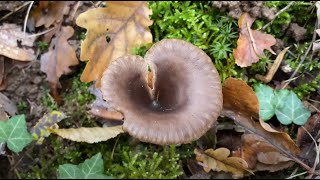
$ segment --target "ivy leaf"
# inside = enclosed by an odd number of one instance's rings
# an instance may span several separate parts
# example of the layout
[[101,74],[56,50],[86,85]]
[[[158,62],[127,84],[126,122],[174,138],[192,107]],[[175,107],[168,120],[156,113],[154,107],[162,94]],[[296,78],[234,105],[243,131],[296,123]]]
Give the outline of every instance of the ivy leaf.
[[310,116],[312,114],[307,110],[306,110],[303,104],[297,96],[293,91],[291,91],[285,90],[288,91],[287,96],[284,96],[282,101],[285,102],[286,102],[286,104],[280,107],[277,107],[275,113],[278,119],[282,124],[287,125],[292,123],[292,122],[298,125],[304,125]]
[[102,174],[104,170],[102,157],[101,153],[97,154],[91,158],[86,160],[82,163],[78,165],[68,164],[60,165],[58,171],[58,179],[112,179],[112,177]]
[[[256,94],[258,98],[260,108],[259,109],[259,115],[262,120],[266,121],[270,119],[275,113],[275,106],[276,100],[275,102],[275,96],[272,88],[266,85],[262,84],[257,84],[259,85],[255,85],[254,88]],[[278,103],[281,103],[281,101],[277,101]],[[279,104],[280,107],[281,104]]]
[[16,115],[18,116],[14,116],[7,121],[0,121],[0,143],[8,142],[7,143],[8,148],[14,152],[18,153],[19,152],[32,141],[32,139],[31,135],[27,130],[26,122],[25,119],[25,115]]

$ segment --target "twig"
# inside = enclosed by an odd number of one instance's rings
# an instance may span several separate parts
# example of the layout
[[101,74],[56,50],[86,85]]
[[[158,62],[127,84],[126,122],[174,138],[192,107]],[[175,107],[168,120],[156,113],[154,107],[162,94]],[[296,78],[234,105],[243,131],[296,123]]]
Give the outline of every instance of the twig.
[[311,99],[307,98],[309,99],[306,99],[316,103],[320,103],[320,101],[318,101]]
[[288,5],[276,13],[274,18],[268,23],[261,28],[262,31],[264,31],[268,26],[272,24],[272,23],[276,18],[278,16],[285,11],[292,5],[296,2],[295,1],[291,1]]
[[49,29],[39,33],[30,35],[26,37],[29,38],[36,37],[47,33],[51,31],[57,27],[53,27]]
[[289,177],[285,179],[291,179],[296,177],[299,176],[303,175],[307,173],[307,171],[300,173]]
[[248,30],[251,42],[256,55],[258,55],[258,53],[255,41],[252,34],[248,21],[246,24],[247,30]]
[[14,13],[18,11],[32,2],[33,1],[30,1],[26,2],[20,6],[15,9],[16,10],[12,11],[1,18],[0,21],[1,21],[8,17]]
[[[312,44],[311,42],[306,52],[302,58],[294,72],[292,73],[289,79],[293,79],[293,78],[296,74],[305,60],[308,54],[311,49],[312,45]],[[289,81],[283,84],[281,89],[283,89],[292,81]],[[316,37],[316,31],[314,31],[313,35],[312,42],[314,42]],[[315,26],[316,28],[318,23],[316,19],[316,21]]]
[[26,34],[26,30],[27,22],[29,15],[31,9],[34,2],[35,1],[31,1],[31,2],[28,8],[26,16],[24,22],[23,32],[26,36],[25,32]]

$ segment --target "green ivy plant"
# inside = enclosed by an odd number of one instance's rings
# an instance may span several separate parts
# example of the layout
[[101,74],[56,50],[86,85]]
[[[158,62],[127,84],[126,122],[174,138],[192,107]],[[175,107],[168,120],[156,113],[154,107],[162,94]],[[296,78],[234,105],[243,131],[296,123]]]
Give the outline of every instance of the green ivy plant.
[[86,160],[78,165],[68,164],[60,165],[58,169],[58,179],[111,179],[112,177],[103,174],[104,170],[104,167],[101,153],[97,154],[91,158]]
[[286,89],[283,89],[275,91],[270,87],[266,85],[262,84],[258,84],[254,86],[254,89],[258,98],[260,107],[259,111],[259,115],[262,120],[266,121],[272,118],[274,114],[278,117],[277,118],[281,124],[288,125],[292,123],[299,125],[304,125],[310,116],[312,114],[304,106],[303,104],[294,92]]
[[18,115],[12,117],[7,121],[0,121],[0,143],[7,143],[8,148],[12,151],[16,153],[22,151],[24,147],[31,143],[32,139],[32,135],[28,132],[25,119],[25,115]]

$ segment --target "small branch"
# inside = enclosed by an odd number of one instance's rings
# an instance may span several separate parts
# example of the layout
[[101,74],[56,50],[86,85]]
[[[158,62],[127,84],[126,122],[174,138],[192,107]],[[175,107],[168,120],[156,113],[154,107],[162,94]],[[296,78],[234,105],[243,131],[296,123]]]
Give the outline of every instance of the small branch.
[[267,27],[271,25],[272,23],[276,18],[278,16],[285,11],[292,5],[296,2],[295,1],[291,1],[289,4],[278,12],[276,14],[274,18],[268,23],[261,28],[262,31],[264,31]]
[[51,31],[57,27],[53,27],[49,29],[42,32],[36,33],[38,34],[33,34],[26,37],[29,38],[36,37],[47,33]]
[[257,51],[258,53],[257,49],[256,44],[251,31],[248,21],[246,24],[247,30],[248,30],[251,42],[256,55],[258,55],[258,54]]

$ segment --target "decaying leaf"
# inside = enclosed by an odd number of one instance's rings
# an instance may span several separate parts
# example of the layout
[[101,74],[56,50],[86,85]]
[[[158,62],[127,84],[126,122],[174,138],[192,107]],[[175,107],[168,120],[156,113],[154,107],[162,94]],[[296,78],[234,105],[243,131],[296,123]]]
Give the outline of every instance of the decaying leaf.
[[37,27],[44,25],[47,28],[54,23],[62,21],[64,15],[68,14],[70,8],[68,7],[74,2],[70,1],[40,1],[39,4],[39,6],[32,11],[31,16],[33,18],[34,18],[36,28]]
[[50,82],[53,93],[55,93],[57,88],[60,88],[61,86],[59,82],[59,79],[61,75],[70,73],[71,71],[68,66],[73,66],[78,64],[79,63],[77,58],[76,55],[75,51],[72,46],[70,46],[67,40],[68,39],[73,35],[74,31],[72,27],[71,26],[67,26],[65,27],[61,27],[60,31],[56,34],[56,36],[52,41],[49,48],[49,51],[41,56],[41,71],[45,72],[47,74],[47,78],[46,80]]
[[246,67],[251,66],[253,62],[254,63],[258,62],[261,56],[265,56],[263,50],[266,49],[272,53],[275,54],[271,48],[271,46],[272,46],[276,44],[276,39],[271,35],[263,33],[257,30],[252,30],[251,27],[255,19],[251,17],[248,13],[244,13],[244,15],[243,13],[239,19],[238,24],[238,25],[240,29],[240,34],[239,38],[237,42],[237,48],[233,50],[233,52],[236,62],[237,65],[241,67]]
[[87,29],[87,34],[86,39],[82,42],[80,59],[83,61],[89,61],[86,66],[81,77],[81,81],[86,82],[97,80],[97,87],[100,87],[100,80],[105,69],[110,62],[126,54],[130,54],[132,48],[139,45],[152,42],[152,35],[150,32],[148,27],[154,23],[150,20],[149,16],[152,12],[148,9],[147,2],[140,1],[134,2],[119,2],[107,1],[107,8],[97,8],[91,9],[79,15],[76,21],[76,25]]
[[[310,136],[310,135],[315,139],[316,140],[320,138],[320,113],[316,113],[308,119],[307,123],[302,127],[300,127],[298,128],[297,137],[297,144],[301,149],[302,153],[301,151],[300,157],[302,157],[306,161],[308,165],[313,166],[316,155],[315,145],[313,141]],[[311,134],[309,135],[306,131],[306,130]]]
[[30,61],[36,59],[35,53],[31,48],[36,38],[37,37],[30,37],[30,34],[26,33],[25,35],[22,31],[22,27],[19,26],[15,24],[10,24],[4,23],[0,28],[0,55],[3,55],[15,60],[26,61]]
[[66,115],[64,113],[57,111],[52,111],[52,112],[45,115],[40,119],[39,120],[33,128],[32,127],[31,133],[33,137],[33,140],[36,140],[38,145],[42,144],[45,137],[47,137],[51,134],[48,128],[54,129],[58,129],[59,127],[57,123],[61,121],[62,119],[66,118]]
[[228,157],[230,156],[230,152],[231,151],[226,148],[220,148],[215,150],[211,149],[207,149],[204,153],[201,153],[200,150],[196,149],[195,148],[194,152],[196,155],[196,160],[200,162],[203,162],[204,169],[207,173],[208,172],[212,169],[214,171],[221,171],[228,172],[232,173],[234,178],[242,178],[246,173],[251,172],[247,169],[248,167],[248,163],[247,165],[246,161],[241,158],[237,157]]
[[0,93],[0,109],[1,109],[5,112],[7,112],[10,116],[14,116],[17,112],[17,108],[15,104],[6,96],[4,94]]
[[283,132],[270,132],[270,129],[266,130],[260,123],[261,122],[255,120],[259,111],[259,107],[257,108],[257,104],[259,105],[257,97],[253,98],[249,98],[253,101],[257,101],[252,103],[252,108],[248,102],[249,97],[255,95],[254,91],[245,82],[240,80],[236,80],[232,78],[228,78],[224,83],[223,92],[224,105],[222,115],[234,120],[236,124],[240,125],[246,129],[246,131],[256,135],[260,137],[270,144],[274,148],[279,152],[296,161],[300,161],[295,157],[300,153],[300,149],[296,145],[290,137],[289,135]]
[[240,157],[244,159],[248,164],[248,168],[257,171],[263,171],[267,170],[271,172],[272,172],[287,168],[293,165],[294,163],[295,162],[291,159],[282,154],[276,149],[268,142],[261,137],[258,136],[254,134],[243,134],[241,138],[242,139]]
[[76,128],[62,129],[48,129],[52,132],[66,139],[72,140],[73,141],[80,142],[95,143],[103,141],[107,141],[107,140],[115,137],[119,134],[124,132],[122,128],[122,126],[116,126],[112,127],[100,128],[102,127],[83,128],[83,127],[75,129]]

